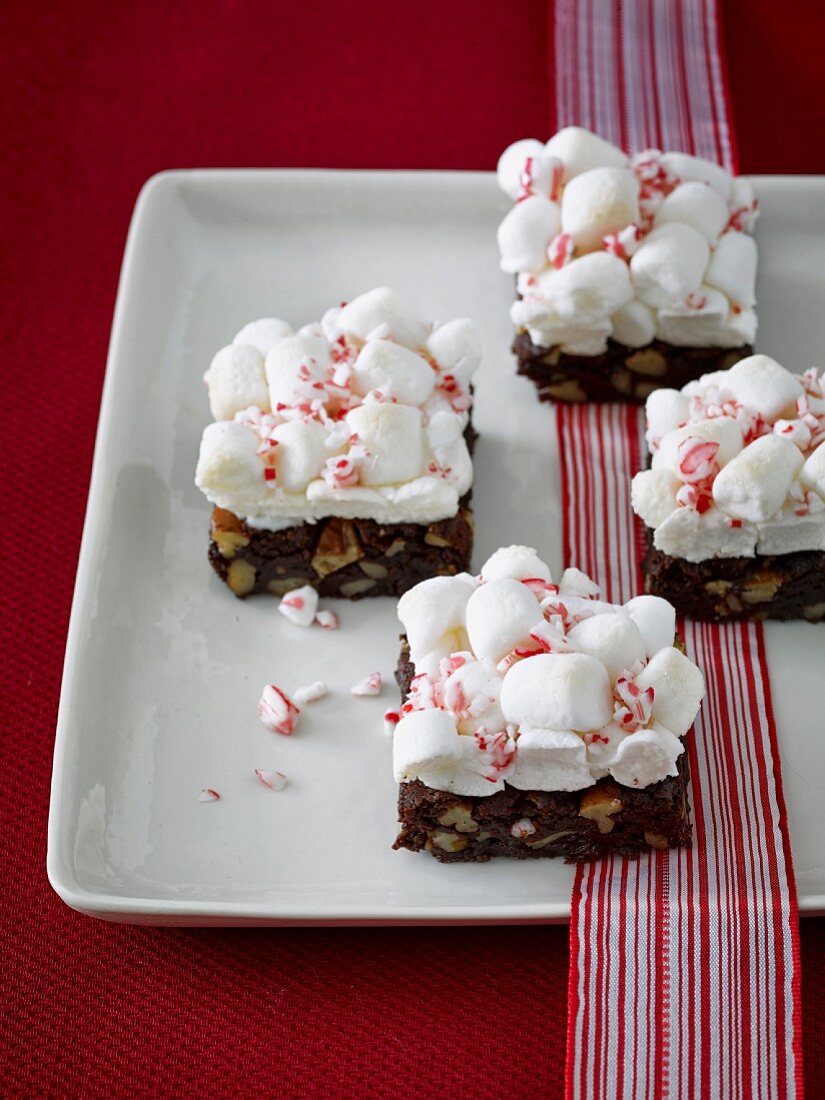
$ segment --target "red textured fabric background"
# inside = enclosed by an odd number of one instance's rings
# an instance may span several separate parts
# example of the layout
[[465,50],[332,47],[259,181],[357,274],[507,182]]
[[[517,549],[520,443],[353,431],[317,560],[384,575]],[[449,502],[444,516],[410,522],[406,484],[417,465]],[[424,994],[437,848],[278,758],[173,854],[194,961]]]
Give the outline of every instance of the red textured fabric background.
[[[0,936],[0,1090],[4,1095],[225,1094],[307,1096],[561,1096],[566,1020],[567,928],[200,931],[127,928],[90,920],[71,912],[53,894],[44,875],[48,791],[61,666],[116,284],[129,217],[140,186],[151,173],[174,166],[273,166],[492,168],[501,149],[516,137],[547,134],[549,111],[547,0],[290,3],[133,0],[62,3],[7,0],[0,10],[0,115],[2,122],[0,296],[6,500],[0,590],[3,785],[0,789]],[[733,103],[743,172],[825,172],[820,59],[825,36],[818,2],[776,5],[770,0],[728,0],[723,4]],[[825,920],[806,920],[802,925],[805,1067],[809,1095],[825,1095],[825,1074],[817,1048],[825,1018]]]

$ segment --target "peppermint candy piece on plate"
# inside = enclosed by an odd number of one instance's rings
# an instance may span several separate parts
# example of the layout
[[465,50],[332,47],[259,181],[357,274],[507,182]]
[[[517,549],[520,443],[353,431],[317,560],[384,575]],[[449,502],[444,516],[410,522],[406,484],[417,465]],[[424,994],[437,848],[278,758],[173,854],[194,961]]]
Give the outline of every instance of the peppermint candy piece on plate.
[[380,672],[373,672],[363,680],[351,688],[351,694],[358,696],[376,696],[381,693],[382,683],[382,677]]
[[300,714],[300,710],[289,697],[274,684],[269,684],[264,689],[258,705],[258,714],[261,721],[267,729],[288,736],[294,732]]

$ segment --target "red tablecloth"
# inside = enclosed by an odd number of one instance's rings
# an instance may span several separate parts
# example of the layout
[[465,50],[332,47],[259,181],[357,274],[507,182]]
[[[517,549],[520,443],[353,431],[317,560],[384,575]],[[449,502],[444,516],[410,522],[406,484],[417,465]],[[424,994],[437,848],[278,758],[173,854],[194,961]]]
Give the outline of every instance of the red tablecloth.
[[[0,10],[3,158],[0,263],[7,501],[2,560],[3,787],[0,792],[2,870],[0,1088],[5,1095],[213,1092],[291,1096],[386,1095],[561,1096],[565,1038],[566,928],[213,931],[130,929],[82,918],[62,905],[45,880],[45,855],[49,778],[60,674],[117,275],[132,205],[143,180],[161,168],[202,166],[290,166],[490,168],[509,140],[548,129],[547,4],[542,0],[484,4],[479,0],[290,4],[229,0],[201,3],[144,0],[26,3],[10,0]],[[727,0],[724,13],[742,170],[825,172],[819,69],[824,25],[817,0],[777,6],[769,0]],[[825,1017],[825,921],[807,920],[802,928],[806,1073],[809,1095],[825,1094],[825,1078],[818,1046]]]

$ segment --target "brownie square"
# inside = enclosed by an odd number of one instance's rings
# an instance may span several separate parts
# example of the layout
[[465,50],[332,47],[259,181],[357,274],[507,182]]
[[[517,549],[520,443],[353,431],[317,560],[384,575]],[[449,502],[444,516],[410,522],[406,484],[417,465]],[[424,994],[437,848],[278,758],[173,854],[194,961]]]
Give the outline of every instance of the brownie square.
[[[393,848],[428,852],[441,862],[485,862],[497,855],[520,859],[564,857],[567,862],[589,861],[611,854],[633,857],[648,849],[691,845],[692,839],[687,787],[689,776],[686,752],[678,760],[678,774],[641,790],[622,786],[608,777],[583,790],[571,792],[523,791],[505,783],[505,789],[485,797],[462,796],[429,788],[418,780],[400,784],[398,802],[399,832]],[[414,669],[404,637],[396,675],[403,701],[408,697]]]

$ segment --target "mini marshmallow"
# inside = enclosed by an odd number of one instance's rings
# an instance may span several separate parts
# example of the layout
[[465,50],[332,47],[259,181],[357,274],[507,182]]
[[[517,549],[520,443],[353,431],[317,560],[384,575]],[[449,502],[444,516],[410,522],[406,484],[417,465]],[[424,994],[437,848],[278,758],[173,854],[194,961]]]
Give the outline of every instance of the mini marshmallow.
[[563,166],[561,161],[556,157],[549,155],[545,150],[539,155],[530,157],[524,164],[521,182],[521,195],[536,194],[555,199],[561,186],[563,174]]
[[761,414],[769,423],[787,413],[790,419],[796,415],[795,402],[803,394],[802,382],[773,359],[764,355],[753,355],[738,362],[726,373],[725,386],[736,400],[748,408]]
[[607,318],[628,303],[634,295],[626,264],[617,257],[605,252],[594,252],[573,260],[558,270],[549,268],[539,277],[539,292],[561,323],[574,323],[577,328],[604,319],[609,332],[610,326]]
[[821,498],[825,499],[825,447],[821,443],[805,461],[799,475],[799,479],[803,487],[818,494]]
[[259,442],[255,434],[246,426],[234,421],[219,421],[208,425],[203,433],[195,478],[197,486],[211,499],[216,495],[248,490],[262,480],[262,464],[257,452]]
[[483,565],[480,572],[483,580],[487,582],[507,578],[521,580],[537,578],[550,583],[552,579],[549,568],[539,557],[534,548],[518,545],[499,548]]
[[614,763],[607,769],[616,781],[625,786],[643,789],[667,776],[675,777],[678,773],[677,760],[684,750],[681,742],[670,730],[658,723],[648,729],[643,729],[629,736],[619,745]]
[[714,189],[702,182],[691,181],[680,184],[666,197],[656,213],[654,220],[654,226],[675,222],[687,225],[698,231],[706,240],[712,246],[724,229],[728,221],[729,213],[727,204]]
[[648,443],[660,440],[668,433],[685,424],[689,416],[690,399],[687,394],[675,389],[663,388],[652,392],[646,400],[645,411],[647,428],[646,435]]
[[504,150],[498,161],[496,170],[499,187],[512,199],[516,200],[521,192],[521,178],[528,157],[541,157],[545,155],[545,146],[539,141],[535,139],[522,139],[512,144]]
[[704,346],[739,347],[747,341],[749,331],[743,315],[732,315],[729,300],[719,291],[703,283],[683,301],[663,307],[658,311],[656,333],[658,338],[675,346]]
[[542,654],[519,661],[508,670],[504,678],[501,696],[501,707],[508,722],[537,728],[585,732],[598,729],[612,719],[612,700],[611,687],[607,671],[602,663],[590,655],[579,653],[563,654]]
[[275,344],[281,340],[293,334],[291,326],[286,322],[277,318],[263,318],[244,325],[231,342],[236,345],[250,345],[256,348],[264,358]]
[[215,355],[204,377],[208,386],[210,409],[215,420],[231,420],[236,413],[251,406],[255,406],[268,412],[270,407],[269,395],[261,353],[252,345],[234,343],[223,348]]
[[584,573],[576,567],[567,567],[563,573],[559,585],[559,596],[564,598],[568,603],[571,596],[580,597],[584,599],[598,597],[600,591],[599,586]]
[[616,610],[616,605],[596,598],[575,595],[568,592],[562,593],[560,584],[560,594],[550,594],[542,599],[541,606],[543,612],[550,611],[560,603],[564,605],[569,614],[586,616],[590,615],[613,614]]
[[645,656],[650,659],[661,650],[673,645],[676,629],[676,616],[674,607],[665,599],[651,595],[640,595],[627,602],[624,606],[626,612],[639,629],[644,642]]
[[612,334],[613,339],[629,347],[642,347],[653,341],[656,331],[656,318],[653,310],[638,299],[635,298],[628,302],[611,316]]
[[734,177],[732,183],[731,195],[729,201],[732,209],[751,208],[755,201],[755,193],[750,181],[743,177]]
[[422,473],[424,465],[424,439],[421,414],[417,408],[405,405],[385,403],[358,406],[346,415],[346,424],[370,454],[361,467],[361,480],[364,485],[385,485],[410,481]]
[[362,294],[341,308],[335,322],[337,329],[364,342],[372,336],[389,338],[413,350],[422,347],[427,337],[427,326],[416,319],[406,315],[400,300],[393,290],[382,286]]
[[652,686],[654,692],[652,715],[654,721],[660,723],[678,737],[684,736],[693,724],[705,693],[704,677],[698,667],[678,649],[671,645],[658,651],[636,678],[636,685],[643,691]]
[[329,345],[321,338],[295,335],[287,337],[275,344],[266,357],[265,368],[271,406],[274,411],[279,404],[289,405],[309,401],[323,396],[323,390],[317,386],[325,381],[331,361]]
[[353,367],[353,391],[362,396],[376,389],[382,389],[387,396],[393,397],[403,404],[421,405],[429,396],[435,386],[436,373],[427,360],[405,347],[387,340],[368,340],[361,350]]
[[522,729],[519,739],[514,770],[508,779],[509,785],[524,790],[576,791],[592,785],[595,781],[587,764],[586,748],[582,739],[573,732],[548,729],[529,729]]
[[560,212],[557,204],[542,196],[533,195],[516,204],[498,226],[497,236],[500,253],[500,265],[503,271],[513,273],[524,271],[538,271],[545,265],[547,246],[560,229]]
[[436,327],[427,339],[426,348],[442,372],[451,374],[462,388],[467,388],[482,359],[482,345],[476,326],[469,318],[459,318]]
[[572,234],[578,252],[602,249],[602,237],[639,221],[639,181],[629,168],[598,167],[578,175],[567,184],[563,192],[561,206],[561,227],[563,232]]
[[688,397],[700,397],[704,401],[708,400],[711,391],[721,400],[731,399],[732,395],[726,389],[726,383],[729,373],[729,369],[709,372],[688,383],[682,388],[681,393]]
[[432,415],[427,425],[427,436],[431,449],[435,452],[452,446],[461,439],[464,429],[464,419],[458,414],[444,410],[439,410]]
[[614,681],[625,671],[630,669],[636,661],[644,658],[646,654],[645,642],[637,625],[630,617],[620,612],[588,617],[573,627],[568,634],[569,645],[577,652],[588,654],[602,663],[607,670],[609,677]]
[[501,578],[481,585],[471,596],[466,606],[466,627],[472,651],[480,658],[485,658],[497,663],[520,643],[528,644],[530,630],[541,617],[538,601],[528,588],[518,581],[508,578]]
[[298,492],[305,490],[310,481],[319,476],[330,453],[325,446],[328,436],[327,430],[320,422],[296,420],[284,423],[276,427],[270,436],[277,441],[274,457],[277,486],[287,491]]
[[407,714],[396,725],[393,735],[393,771],[395,780],[400,783],[418,779],[430,788],[468,796],[485,796],[504,789],[503,779],[491,782],[482,776],[483,760],[475,738],[458,734],[452,717],[444,710],[428,709]]
[[433,577],[418,584],[401,596],[397,609],[397,613],[406,633],[413,662],[417,665],[426,654],[437,648],[443,651],[443,655],[467,650],[469,646],[465,629],[465,620],[467,604],[475,588],[475,581],[465,575],[450,577]]
[[796,515],[795,502],[789,501],[773,519],[758,525],[757,553],[768,555],[791,553],[803,551],[825,551],[825,511],[813,511],[805,516]]
[[500,705],[500,699],[502,680],[492,663],[486,661],[468,660],[448,676],[443,689],[444,705],[454,716],[460,734],[474,734],[478,729],[493,734],[505,729],[506,723]]
[[716,464],[723,467],[741,453],[743,445],[742,429],[736,420],[725,415],[708,419],[693,421],[667,434],[661,439],[659,449],[652,455],[651,468],[655,470],[663,468],[678,472],[680,446],[686,440],[693,437],[717,443],[719,447],[715,457]]
[[682,153],[663,153],[660,158],[661,163],[672,176],[682,181],[699,181],[710,185],[720,196],[727,203],[731,196],[733,180],[730,174],[721,166],[705,159]]
[[681,223],[669,223],[653,229],[642,242],[630,261],[631,278],[639,297],[650,306],[661,307],[682,301],[701,284],[710,254],[707,240],[696,230]]
[[620,745],[630,734],[615,722],[613,720],[598,731],[598,736],[587,743],[587,761],[591,768],[591,774],[606,775],[607,769],[615,760]]
[[654,546],[669,556],[683,559],[692,562],[699,562],[717,557],[754,557],[758,530],[754,524],[742,521],[740,526],[731,525],[729,517],[713,508],[702,514],[688,508],[677,508],[654,531]]
[[624,168],[629,164],[628,158],[622,150],[598,136],[580,127],[570,126],[558,131],[547,143],[545,147],[546,152],[560,160],[564,166],[564,181],[568,182],[579,175],[592,169],[603,167]]
[[755,305],[755,289],[757,265],[757,248],[755,240],[750,235],[732,230],[724,234],[718,242],[711,256],[705,278],[707,284],[718,289],[734,304],[747,309]]
[[723,512],[740,519],[757,522],[769,519],[779,511],[803,465],[803,456],[797,447],[788,440],[775,434],[769,434],[755,440],[729,463],[714,480],[712,492],[715,503]]
[[[559,346],[568,353],[587,355],[600,353],[606,350],[607,340],[613,330],[607,316],[595,319],[591,317],[586,323],[575,321],[568,323],[561,320],[554,308],[560,304],[568,312],[574,312],[575,305],[570,301],[555,295],[552,300],[544,301],[518,299],[512,303],[510,311],[511,319],[518,330],[526,328],[534,345],[548,347]],[[591,256],[600,255],[594,252]]]
[[641,518],[646,527],[657,529],[671,515],[678,506],[676,495],[682,483],[672,470],[666,467],[657,469],[647,469],[639,472],[633,477],[631,485],[631,501],[634,512]]

